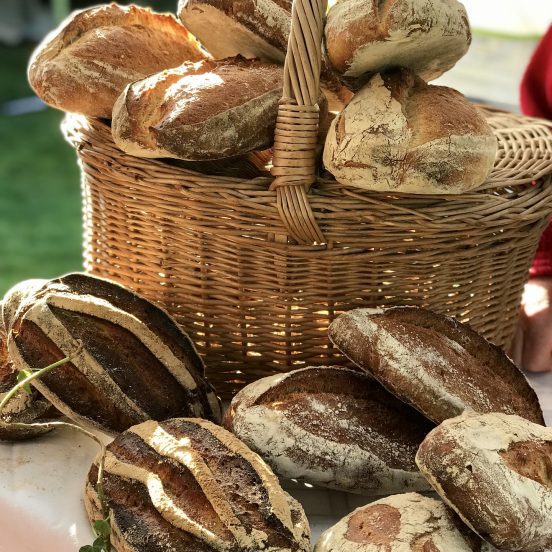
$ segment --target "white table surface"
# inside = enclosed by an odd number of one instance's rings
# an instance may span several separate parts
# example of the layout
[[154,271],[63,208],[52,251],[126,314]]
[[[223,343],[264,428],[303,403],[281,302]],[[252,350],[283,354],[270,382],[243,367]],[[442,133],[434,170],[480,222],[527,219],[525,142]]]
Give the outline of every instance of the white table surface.
[[[60,429],[38,440],[17,444],[0,444],[0,552],[76,552],[80,546],[91,543],[92,539],[81,497],[85,476],[97,451],[97,445],[83,436],[67,429]],[[371,501],[366,497],[305,487],[288,481],[284,486],[303,504],[310,520],[314,543],[321,532],[355,508]],[[548,426],[552,424],[552,373],[543,375],[531,375],[530,380],[540,397]]]

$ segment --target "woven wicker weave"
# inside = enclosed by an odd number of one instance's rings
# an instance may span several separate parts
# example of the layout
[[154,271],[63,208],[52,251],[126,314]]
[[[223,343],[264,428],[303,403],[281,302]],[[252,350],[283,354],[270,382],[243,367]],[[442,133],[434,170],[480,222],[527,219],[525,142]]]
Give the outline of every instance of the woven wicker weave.
[[552,209],[552,127],[545,122],[490,110],[484,111],[500,142],[495,170],[480,191],[454,196],[430,196],[370,193],[315,176],[314,150],[316,145],[318,73],[320,69],[320,37],[325,3],[294,2],[293,27],[287,60],[285,86],[276,135],[273,177],[246,179],[204,175],[166,162],[132,157],[121,152],[112,141],[109,127],[102,121],[71,117],[64,123],[65,134],[78,151],[83,178],[86,271],[117,280],[165,306],[190,334],[207,362],[209,377],[223,396],[229,396],[248,381],[306,364],[315,365],[344,362],[327,343],[327,326],[336,315],[353,307],[416,304],[459,317],[501,346],[509,344],[515,328],[521,293],[532,257]]

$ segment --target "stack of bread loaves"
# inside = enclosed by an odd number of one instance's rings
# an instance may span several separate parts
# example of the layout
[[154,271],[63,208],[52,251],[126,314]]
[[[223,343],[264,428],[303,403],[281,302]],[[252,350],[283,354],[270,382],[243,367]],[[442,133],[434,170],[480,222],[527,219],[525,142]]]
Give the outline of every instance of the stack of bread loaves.
[[[422,552],[491,551],[493,546],[506,550],[541,552],[552,545],[552,429],[543,427],[543,416],[536,396],[522,374],[501,350],[453,319],[415,307],[399,307],[379,310],[361,309],[342,314],[329,326],[330,339],[361,371],[340,368],[306,368],[287,374],[267,377],[249,385],[235,396],[225,417],[225,425],[254,450],[281,476],[345,491],[366,494],[395,494],[353,512],[323,534],[315,547],[315,552]],[[446,504],[413,492],[434,489]]]
[[[246,165],[246,155],[272,147],[279,101],[283,85],[283,64],[291,25],[291,2],[287,0],[242,0],[180,0],[177,13],[184,26],[170,15],[161,15],[136,6],[103,5],[76,13],[45,39],[34,54],[29,67],[29,79],[37,94],[47,103],[60,109],[112,120],[112,135],[118,147],[131,155],[148,158],[172,158],[193,163],[238,158]],[[338,0],[327,13],[322,84],[325,94],[320,96],[320,148],[326,169],[342,184],[371,190],[432,194],[461,193],[478,187],[486,180],[496,157],[496,139],[483,117],[458,91],[426,83],[451,68],[466,52],[472,39],[465,9],[457,0]],[[203,163],[201,171],[209,172],[213,164]],[[327,100],[334,113],[326,118]]]
[[[90,469],[84,502],[92,522],[109,517],[114,550],[142,552],[180,550],[187,552],[309,552],[311,531],[301,505],[283,490],[275,474],[329,488],[373,496],[393,494],[355,511],[324,533],[314,548],[318,552],[460,552],[492,550],[491,545],[511,551],[542,552],[552,544],[552,429],[545,427],[537,397],[520,371],[503,352],[469,328],[452,319],[413,306],[377,310],[359,309],[340,315],[329,327],[330,340],[358,368],[310,367],[254,381],[235,396],[220,428],[221,404],[204,376],[204,366],[189,338],[166,312],[118,284],[83,274],[70,274],[56,279],[24,281],[5,294],[1,309],[0,391],[10,391],[18,372],[25,374],[68,358],[67,362],[33,380],[33,393],[16,393],[0,413],[0,440],[37,437],[52,426],[20,424],[66,415],[77,424],[116,436]],[[445,503],[416,494],[432,490],[440,495]]]

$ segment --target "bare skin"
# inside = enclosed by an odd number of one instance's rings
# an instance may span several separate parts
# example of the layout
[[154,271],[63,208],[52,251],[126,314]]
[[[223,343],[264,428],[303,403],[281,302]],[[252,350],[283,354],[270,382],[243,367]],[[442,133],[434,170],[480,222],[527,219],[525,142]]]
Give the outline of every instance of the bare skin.
[[552,372],[552,277],[546,278],[533,278],[526,284],[523,296],[519,323],[510,353],[517,366],[529,372]]

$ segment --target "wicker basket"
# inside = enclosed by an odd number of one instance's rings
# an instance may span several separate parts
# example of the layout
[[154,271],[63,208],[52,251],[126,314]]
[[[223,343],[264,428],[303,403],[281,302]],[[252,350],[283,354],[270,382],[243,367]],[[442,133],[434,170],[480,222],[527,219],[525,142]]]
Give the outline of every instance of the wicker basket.
[[83,178],[86,271],[124,283],[165,306],[191,335],[208,366],[208,376],[225,398],[249,381],[294,367],[344,362],[328,344],[327,326],[338,313],[355,307],[405,304],[420,305],[457,316],[503,347],[510,342],[516,324],[521,293],[538,240],[552,210],[552,124],[487,109],[485,113],[499,140],[499,154],[491,178],[476,192],[453,196],[427,196],[368,192],[316,177],[315,151],[318,117],[316,104],[320,66],[320,41],[303,37],[321,37],[324,2],[295,1],[289,53],[286,60],[284,93],[277,125],[272,176],[249,179],[204,175],[168,162],[142,159],[123,154],[113,143],[109,127],[102,121],[71,117],[64,122],[65,134],[78,151]]

